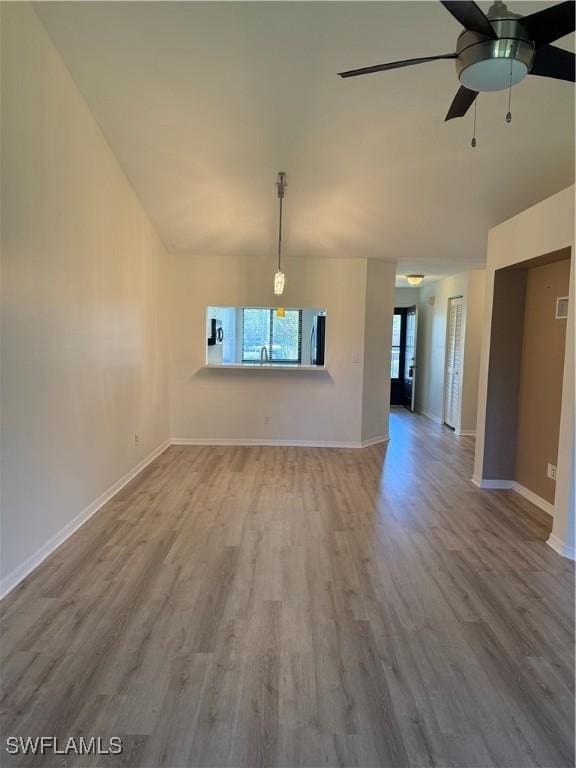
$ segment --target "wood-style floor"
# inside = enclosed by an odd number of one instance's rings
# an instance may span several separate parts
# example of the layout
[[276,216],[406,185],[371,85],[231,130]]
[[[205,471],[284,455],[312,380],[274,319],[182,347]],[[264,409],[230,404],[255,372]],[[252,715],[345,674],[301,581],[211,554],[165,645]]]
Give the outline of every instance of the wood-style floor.
[[573,566],[545,545],[550,519],[513,492],[481,491],[471,484],[473,442],[420,417],[399,411],[392,413],[391,443],[361,450],[254,447],[171,447],[42,565],[2,606],[2,735],[122,736],[125,750],[121,757],[22,758],[0,757],[1,765],[118,766],[364,766],[566,768],[574,761]]

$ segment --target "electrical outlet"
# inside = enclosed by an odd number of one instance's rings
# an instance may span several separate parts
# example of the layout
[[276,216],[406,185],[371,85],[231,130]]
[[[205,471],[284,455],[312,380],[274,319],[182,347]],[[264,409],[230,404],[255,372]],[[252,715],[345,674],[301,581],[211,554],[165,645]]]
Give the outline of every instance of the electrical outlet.
[[547,477],[552,480],[556,481],[557,477],[557,466],[552,464],[548,463],[547,468]]
[[359,353],[355,353],[352,357],[352,363],[355,364],[359,364],[360,362],[360,355]]
[[134,443],[135,447],[138,447],[140,443],[140,438],[138,434],[135,434],[134,437]]
[[264,416],[264,422],[265,424],[269,424],[270,420],[270,417],[268,416]]

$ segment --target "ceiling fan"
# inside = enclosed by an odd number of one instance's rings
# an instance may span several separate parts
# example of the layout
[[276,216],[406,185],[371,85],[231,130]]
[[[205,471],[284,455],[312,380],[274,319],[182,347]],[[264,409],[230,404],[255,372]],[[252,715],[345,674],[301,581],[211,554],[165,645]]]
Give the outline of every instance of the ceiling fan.
[[504,2],[496,0],[486,15],[473,1],[455,1],[441,0],[442,4],[464,27],[457,40],[456,52],[371,66],[339,73],[344,78],[399,68],[442,59],[454,59],[461,85],[444,120],[464,116],[481,91],[494,91],[510,88],[520,82],[528,74],[575,82],[575,54],[549,44],[575,30],[575,1],[570,0],[523,17],[508,10]]

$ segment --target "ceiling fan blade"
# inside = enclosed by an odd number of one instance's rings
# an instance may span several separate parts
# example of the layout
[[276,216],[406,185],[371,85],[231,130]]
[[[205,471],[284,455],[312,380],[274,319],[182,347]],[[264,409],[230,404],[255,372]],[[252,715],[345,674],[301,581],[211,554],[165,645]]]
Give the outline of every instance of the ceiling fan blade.
[[530,74],[539,76],[559,79],[571,82],[575,82],[575,75],[576,57],[574,53],[552,46],[543,46],[537,50]]
[[459,117],[463,117],[473,103],[477,96],[478,92],[470,90],[463,86],[461,86],[456,94],[445,119],[447,121]]
[[521,19],[521,23],[526,27],[535,44],[536,48],[543,46],[575,31],[575,5],[574,0],[567,1],[534,13]]
[[481,34],[496,40],[497,36],[487,17],[474,1],[465,1],[440,0],[442,4],[457,20],[463,26],[467,29]]
[[345,78],[361,75],[390,70],[427,62],[444,59],[453,59],[457,58],[457,53],[450,53],[434,56],[410,59],[356,69],[338,73],[340,77]]

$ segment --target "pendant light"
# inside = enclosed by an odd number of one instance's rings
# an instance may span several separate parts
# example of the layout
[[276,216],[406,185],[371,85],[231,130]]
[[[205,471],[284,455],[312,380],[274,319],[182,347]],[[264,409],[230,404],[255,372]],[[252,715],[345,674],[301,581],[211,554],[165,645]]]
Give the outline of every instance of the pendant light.
[[286,186],[287,188],[286,175],[284,172],[278,172],[278,179],[276,183],[279,202],[279,218],[278,241],[278,265],[274,280],[274,291],[275,295],[282,295],[284,290],[285,280],[285,276],[281,269],[281,256],[282,234],[282,224],[283,202]]

